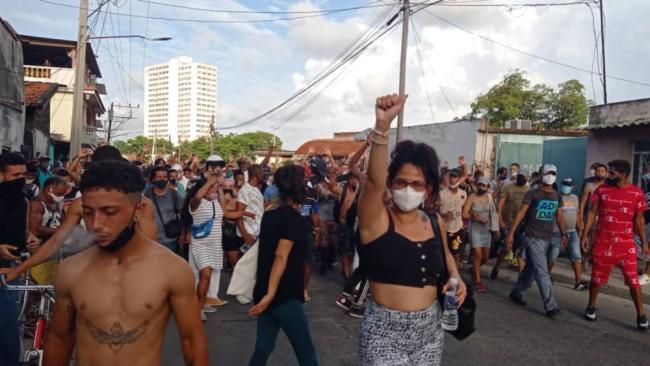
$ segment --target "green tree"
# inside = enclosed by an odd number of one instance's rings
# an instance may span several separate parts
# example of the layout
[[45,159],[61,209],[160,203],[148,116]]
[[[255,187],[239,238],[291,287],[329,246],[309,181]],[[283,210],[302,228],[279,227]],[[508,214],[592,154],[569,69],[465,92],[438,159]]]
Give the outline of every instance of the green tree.
[[536,129],[558,129],[576,127],[586,123],[590,103],[584,93],[584,87],[578,80],[569,80],[559,85],[557,92],[552,88],[544,84],[536,84],[531,87],[531,83],[525,76],[525,72],[514,70],[504,76],[503,80],[486,92],[478,96],[471,105],[470,118],[476,118],[482,114],[489,122],[491,127],[503,127],[506,121],[516,119],[531,120]]
[[[253,132],[238,134],[229,134],[225,135],[215,134],[212,141],[213,147],[212,151],[228,161],[242,156],[251,157],[254,150],[267,150],[275,142],[275,148],[280,149],[283,143],[278,137],[266,132],[257,131],[259,132]],[[210,155],[210,137],[202,137],[195,140],[181,143],[181,158],[186,160],[191,153],[204,160]]]
[[[140,157],[140,156],[144,156],[145,159],[150,159],[153,144],[153,140],[144,136],[137,136],[126,141],[117,141],[113,144],[123,154],[127,155],[133,153]],[[156,155],[161,154],[172,154],[175,150],[174,145],[169,141],[165,139],[156,139],[155,150]]]

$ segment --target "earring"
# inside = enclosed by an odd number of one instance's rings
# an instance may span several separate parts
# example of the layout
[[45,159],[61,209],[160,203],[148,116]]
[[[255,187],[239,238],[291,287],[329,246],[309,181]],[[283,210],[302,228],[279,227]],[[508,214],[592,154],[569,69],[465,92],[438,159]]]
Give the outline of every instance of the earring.
[[139,216],[134,216],[134,221],[137,222],[139,221]]

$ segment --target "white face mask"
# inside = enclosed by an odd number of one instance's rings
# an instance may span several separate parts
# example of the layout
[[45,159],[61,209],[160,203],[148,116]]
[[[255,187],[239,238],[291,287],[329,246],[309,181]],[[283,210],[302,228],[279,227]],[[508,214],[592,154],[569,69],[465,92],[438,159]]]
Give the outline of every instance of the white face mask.
[[64,196],[60,196],[54,195],[54,194],[50,192],[49,194],[52,199],[53,199],[55,203],[60,204],[63,202],[65,197]]
[[542,179],[543,183],[547,185],[551,185],[555,183],[557,179],[557,176],[549,174],[545,175],[544,175]]
[[424,201],[425,196],[425,192],[419,192],[415,191],[412,187],[408,186],[403,189],[394,189],[391,191],[392,195],[392,199],[395,204],[401,211],[406,212],[410,212],[418,208]]

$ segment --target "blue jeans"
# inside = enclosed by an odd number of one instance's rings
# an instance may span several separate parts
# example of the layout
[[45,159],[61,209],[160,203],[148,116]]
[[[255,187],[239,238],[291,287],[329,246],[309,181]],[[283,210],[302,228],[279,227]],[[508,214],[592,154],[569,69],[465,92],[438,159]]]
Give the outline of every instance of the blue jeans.
[[2,288],[0,288],[0,365],[18,365],[20,354],[20,342],[19,325],[16,310],[16,293]]
[[302,366],[307,366],[318,365],[315,349],[310,334],[305,313],[301,302],[297,299],[292,299],[270,310],[268,309],[258,317],[257,324],[257,338],[255,346],[255,350],[249,362],[249,366],[266,365],[267,359],[273,351],[279,330],[282,329],[291,343],[299,363]]
[[551,246],[551,241],[547,240],[531,238],[526,237],[526,263],[523,272],[520,274],[516,283],[512,290],[511,295],[522,298],[526,290],[531,287],[533,280],[536,280],[544,305],[544,309],[548,311],[552,310],[558,306],[553,293],[553,287],[548,269],[548,263],[547,259]]
[[[569,235],[568,240],[568,244],[567,249],[569,257],[572,262],[580,262],[582,259],[581,254],[580,239],[576,231],[572,231],[567,233]],[[560,233],[555,233],[552,242],[552,249],[549,253],[548,260],[554,262],[557,258],[561,250],[561,237]]]

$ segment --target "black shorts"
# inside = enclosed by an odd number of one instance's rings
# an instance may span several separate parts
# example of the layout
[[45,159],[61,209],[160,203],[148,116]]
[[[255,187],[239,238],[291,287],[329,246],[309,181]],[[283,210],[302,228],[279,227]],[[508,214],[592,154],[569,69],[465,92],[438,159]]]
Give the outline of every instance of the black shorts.
[[338,250],[341,255],[353,255],[355,250],[355,237],[354,232],[352,228],[345,224],[338,224]]
[[447,233],[447,240],[448,246],[452,255],[457,255],[461,253],[464,247],[465,234],[463,229],[461,229],[454,233]]
[[227,252],[232,251],[239,251],[244,243],[244,239],[239,237],[232,238],[230,237],[225,237],[224,235],[222,242],[222,246],[223,250]]

